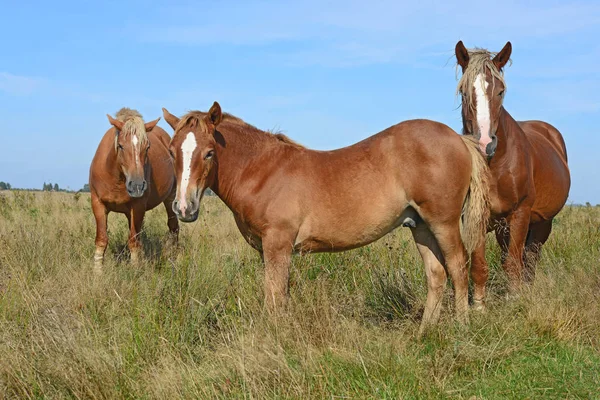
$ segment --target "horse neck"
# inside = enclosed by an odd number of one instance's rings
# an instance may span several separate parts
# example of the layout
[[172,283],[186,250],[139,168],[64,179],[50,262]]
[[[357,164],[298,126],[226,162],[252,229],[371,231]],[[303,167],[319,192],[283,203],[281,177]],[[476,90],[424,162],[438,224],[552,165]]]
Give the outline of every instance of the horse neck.
[[237,126],[225,126],[218,130],[223,137],[223,143],[217,142],[217,167],[215,179],[210,189],[232,210],[237,210],[248,200],[247,195],[242,194],[241,186],[250,183],[246,180],[256,177],[259,172],[264,165],[261,161],[267,152],[272,151],[274,145],[265,132],[244,132],[245,128]]
[[104,171],[109,174],[116,180],[124,179],[124,175],[118,163],[117,158],[117,152],[112,143],[106,155]]
[[509,156],[519,150],[514,147],[519,147],[522,133],[521,128],[511,115],[506,110],[502,105],[499,117],[498,129],[496,133],[498,141],[495,158],[501,158],[505,156]]

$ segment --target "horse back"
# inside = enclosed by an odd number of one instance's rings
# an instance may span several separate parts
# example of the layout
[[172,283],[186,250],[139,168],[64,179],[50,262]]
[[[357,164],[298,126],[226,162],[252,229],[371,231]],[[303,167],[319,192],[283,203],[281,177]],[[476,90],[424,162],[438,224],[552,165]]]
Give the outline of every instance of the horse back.
[[533,120],[517,122],[530,141],[540,142],[539,138],[544,138],[553,146],[558,154],[564,159],[565,163],[568,161],[565,142],[563,137],[559,131],[552,125],[543,121]]
[[168,150],[171,138],[164,129],[156,126],[148,135],[151,145],[148,153],[149,163],[151,167],[151,192],[149,196],[147,208],[149,209],[153,208],[164,201],[175,188],[175,175],[173,161]]
[[155,142],[162,147],[168,150],[170,144],[171,138],[165,130],[158,126],[155,126],[152,131],[148,133],[148,137],[152,144]]

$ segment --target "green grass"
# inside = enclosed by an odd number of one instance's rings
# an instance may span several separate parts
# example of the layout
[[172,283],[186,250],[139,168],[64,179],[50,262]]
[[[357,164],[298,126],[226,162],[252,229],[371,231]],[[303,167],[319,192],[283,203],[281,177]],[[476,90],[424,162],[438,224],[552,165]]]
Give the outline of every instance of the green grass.
[[293,259],[290,308],[283,316],[271,317],[262,306],[263,267],[258,255],[241,239],[230,212],[217,198],[205,198],[199,222],[182,226],[179,249],[168,246],[166,216],[162,207],[147,214],[143,240],[147,259],[138,268],[128,263],[126,246],[127,229],[125,217],[112,213],[109,219],[110,243],[102,275],[93,274],[94,224],[88,196],[58,193],[1,192],[0,197],[0,398],[433,398],[496,399],[505,398],[600,398],[600,207],[568,207],[556,218],[553,234],[544,249],[535,283],[515,299],[506,300],[506,280],[499,264],[499,250],[489,237],[490,277],[487,314],[471,314],[471,323],[465,328],[454,323],[448,289],[441,324],[419,340],[417,330],[426,292],[423,268],[409,232],[400,229],[372,245],[346,253],[310,255]]

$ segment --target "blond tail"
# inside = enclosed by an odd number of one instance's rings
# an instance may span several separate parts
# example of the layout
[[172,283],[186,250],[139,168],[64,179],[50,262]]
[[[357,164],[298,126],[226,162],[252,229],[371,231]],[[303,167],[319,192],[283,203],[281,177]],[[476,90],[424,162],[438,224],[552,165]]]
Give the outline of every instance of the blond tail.
[[490,212],[490,199],[489,195],[490,173],[489,168],[484,158],[479,149],[478,143],[472,137],[460,135],[468,149],[471,156],[472,164],[472,170],[470,183],[468,192],[463,205],[461,224],[461,237],[469,256],[485,240]]

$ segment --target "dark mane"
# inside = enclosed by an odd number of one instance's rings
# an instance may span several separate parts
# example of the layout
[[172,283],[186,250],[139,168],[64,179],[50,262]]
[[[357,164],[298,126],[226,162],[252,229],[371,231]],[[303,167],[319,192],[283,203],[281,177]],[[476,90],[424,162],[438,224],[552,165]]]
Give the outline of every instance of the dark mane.
[[[299,148],[305,148],[303,146],[282,133],[278,131],[263,131],[239,118],[229,113],[222,113],[223,119],[221,124],[231,124],[247,129],[246,133],[250,134],[250,131],[262,134],[276,139],[280,142]],[[199,124],[205,124],[204,117],[208,114],[206,112],[195,110],[189,112],[182,117],[177,127],[177,131],[187,125],[195,126]]]

